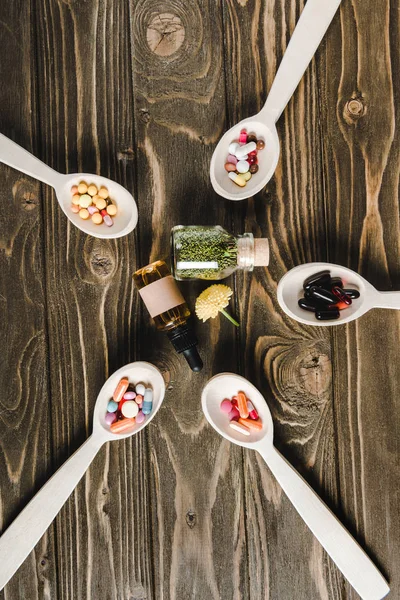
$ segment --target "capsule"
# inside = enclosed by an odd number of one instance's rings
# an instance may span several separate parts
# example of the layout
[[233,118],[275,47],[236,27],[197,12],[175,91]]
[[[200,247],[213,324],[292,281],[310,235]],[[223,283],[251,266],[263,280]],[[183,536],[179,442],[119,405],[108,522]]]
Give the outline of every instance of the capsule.
[[306,290],[314,285],[321,285],[321,280],[322,278],[323,282],[327,281],[331,279],[329,270],[325,270],[311,275],[304,280],[303,285],[304,290]]
[[343,290],[339,287],[335,285],[332,289],[332,293],[342,302],[343,302],[348,305],[352,305],[352,301],[350,297],[345,294]]
[[325,307],[324,303],[318,301],[312,298],[302,298],[297,301],[299,302],[298,303],[299,307],[310,312],[317,312],[315,311],[321,309],[325,308]]
[[[358,290],[352,289],[343,289],[343,291],[349,298],[353,299],[357,299],[360,297],[360,293]],[[342,287],[341,285],[340,287]]]
[[143,414],[147,415],[148,413],[149,415],[152,410],[153,402],[153,393],[152,389],[148,388],[145,391],[142,406],[142,410]]
[[335,310],[318,311],[314,314],[318,320],[334,320],[339,318],[340,314],[338,309],[333,309]]
[[328,304],[333,304],[337,302],[337,297],[331,292],[320,287],[313,286],[309,289],[309,293],[310,297],[314,298]]
[[237,408],[234,405],[232,409],[228,415],[229,420],[232,421],[238,421],[239,417],[240,419],[240,414]]
[[144,396],[145,391],[146,389],[144,384],[140,383],[136,385],[135,390],[136,394],[139,395]]
[[246,144],[247,142],[247,134],[246,130],[242,130],[240,133],[239,138],[239,143],[242,144]]
[[261,430],[263,426],[261,421],[246,419],[239,418],[238,423],[246,427],[251,430],[259,431]]
[[250,436],[250,431],[248,427],[235,421],[231,421],[229,424],[230,427],[236,431],[243,434],[243,435]]
[[239,147],[239,149],[235,152],[235,156],[240,160],[242,159],[250,153],[256,150],[256,143],[254,142],[249,142]]
[[246,395],[242,392],[238,392],[237,397],[238,399],[238,403],[237,407],[241,418],[248,418],[249,414],[249,411],[247,405],[247,400]]
[[124,418],[124,419],[117,421],[112,424],[111,423],[110,430],[114,433],[124,433],[132,429],[135,424],[135,418]]
[[257,420],[259,416],[257,411],[254,406],[250,400],[247,400],[247,406],[249,414],[249,418],[252,420]]
[[331,280],[331,287],[337,286],[341,288],[343,288],[343,282],[341,278],[339,277],[332,277]]
[[228,177],[237,185],[241,187],[244,187],[246,184],[246,182],[244,178],[237,174],[232,172],[230,172],[229,174],[228,172]]
[[114,402],[119,403],[122,399],[129,386],[129,382],[128,378],[124,377],[119,382],[114,392],[113,396]]

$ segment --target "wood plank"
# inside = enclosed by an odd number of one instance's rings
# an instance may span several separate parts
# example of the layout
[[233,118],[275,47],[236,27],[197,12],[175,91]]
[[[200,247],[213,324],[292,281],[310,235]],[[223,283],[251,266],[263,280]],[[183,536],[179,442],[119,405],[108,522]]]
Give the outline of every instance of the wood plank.
[[[207,426],[201,411],[200,398],[202,388],[212,373],[236,369],[235,333],[230,322],[218,319],[204,325],[195,323],[205,367],[199,375],[191,373],[184,361],[172,352],[168,340],[156,333],[145,314],[141,327],[141,356],[163,366],[170,380],[170,389],[155,426],[150,428],[149,440],[152,464],[152,496],[155,598],[175,599],[190,598],[248,598],[248,583],[244,521],[242,457],[240,449],[230,446]],[[140,207],[140,259],[143,266],[151,260],[168,256],[170,227],[180,224],[230,224],[230,206],[211,192],[208,170],[213,148],[225,125],[225,95],[222,71],[223,51],[223,27],[219,5],[213,1],[161,3],[142,1],[132,5],[132,44],[134,58],[135,110],[137,116],[138,166],[138,183]],[[180,286],[192,308],[197,294],[206,284]]]
[[[400,89],[395,75],[398,70],[399,18],[398,9],[385,0],[376,12],[372,1],[361,3],[343,3],[340,27],[337,22],[335,34],[329,39],[326,64],[321,68],[321,77],[324,82],[323,120],[326,158],[327,222],[330,255],[333,261],[354,268],[381,290],[399,289],[399,212],[398,193],[399,171],[399,124],[395,109],[398,101]],[[338,444],[341,501],[350,526],[390,581],[392,598],[400,595],[400,580],[397,567],[400,538],[398,445],[400,422],[397,407],[400,370],[398,359],[399,317],[396,311],[374,310],[357,322],[333,331],[335,380],[334,407]]]
[[[39,183],[0,163],[1,186],[0,195],[0,303],[2,314],[0,329],[0,344],[3,350],[0,371],[1,406],[0,413],[0,441],[1,447],[0,486],[1,526],[3,532],[51,473],[51,419],[48,389],[46,302],[44,284],[42,198]],[[32,5],[28,2],[15,1],[11,3],[2,3],[0,7],[0,36],[2,43],[2,58],[0,62],[0,78],[3,83],[0,90],[0,131],[30,150],[36,150],[36,69],[33,32],[30,23]],[[54,556],[54,531],[50,529],[0,595],[8,600],[24,598],[36,599],[55,598],[57,581]]]

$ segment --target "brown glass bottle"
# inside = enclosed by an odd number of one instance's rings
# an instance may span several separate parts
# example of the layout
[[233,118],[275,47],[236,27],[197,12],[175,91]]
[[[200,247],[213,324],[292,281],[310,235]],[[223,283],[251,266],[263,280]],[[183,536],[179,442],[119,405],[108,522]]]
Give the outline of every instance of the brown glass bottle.
[[189,327],[187,321],[191,313],[180,291],[165,262],[159,260],[140,269],[134,273],[133,278],[136,286],[157,328],[162,331],[166,332],[176,351],[183,354],[193,371],[200,371],[203,365],[196,347],[198,342],[194,333]]

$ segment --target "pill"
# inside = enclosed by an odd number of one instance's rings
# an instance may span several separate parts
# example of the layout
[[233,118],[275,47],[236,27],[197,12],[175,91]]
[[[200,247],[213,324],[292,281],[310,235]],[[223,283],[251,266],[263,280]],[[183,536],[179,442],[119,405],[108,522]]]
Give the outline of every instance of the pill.
[[102,198],[100,198],[95,201],[94,202],[96,206],[99,210],[101,210],[105,209],[107,205],[105,200]]
[[107,407],[107,411],[110,412],[114,413],[118,408],[118,403],[113,400],[110,400],[108,403]]
[[98,192],[98,194],[101,198],[106,199],[108,198],[109,194],[108,189],[104,187],[101,187]]
[[334,308],[339,310],[343,310],[349,308],[349,306],[343,302],[338,302],[334,305],[328,305],[328,309],[334,309]]
[[229,424],[230,427],[236,431],[243,434],[244,435],[248,436],[250,435],[250,431],[249,428],[244,425],[240,424],[240,423],[235,421],[231,421]]
[[106,209],[108,214],[111,216],[115,216],[117,213],[117,209],[116,205],[112,204],[109,204]]
[[140,383],[135,386],[135,390],[136,394],[142,395],[143,397],[146,389],[144,384]]
[[88,188],[86,183],[84,182],[80,182],[78,186],[78,190],[79,194],[86,194]]
[[249,172],[249,164],[247,161],[241,160],[237,163],[236,168],[237,172],[240,173],[246,173],[248,170]]
[[337,297],[331,292],[320,287],[314,286],[313,286],[309,289],[308,293],[310,298],[311,297],[317,299],[325,303],[332,304],[330,303],[335,303],[337,301]]
[[111,227],[113,225],[113,221],[111,217],[107,214],[102,218],[104,219],[104,223],[109,227]]
[[142,413],[146,415],[150,413],[152,409],[153,401],[153,393],[152,389],[148,388],[147,388],[144,395],[142,406]]
[[139,411],[135,419],[136,423],[139,424],[143,423],[144,422],[146,417],[145,414],[141,411]]
[[117,415],[113,412],[108,412],[105,417],[105,421],[109,426],[117,420]]
[[230,421],[233,420],[237,421],[240,417],[240,414],[237,408],[238,407],[233,406],[233,407],[229,414],[228,413],[228,417]]
[[132,400],[136,398],[136,393],[133,391],[128,390],[124,395],[123,398],[125,400]]
[[258,162],[258,160],[256,156],[250,156],[247,158],[247,162],[248,162],[250,166],[254,164],[257,164]]
[[332,309],[334,310],[318,311],[315,314],[317,319],[322,320],[332,320],[337,319],[341,316],[338,309]]
[[240,133],[239,138],[239,143],[242,144],[246,144],[247,142],[247,132],[246,130],[242,130]]
[[92,197],[87,194],[83,194],[80,198],[79,204],[81,207],[82,208],[88,208],[92,203]]
[[235,165],[237,164],[238,160],[235,155],[229,154],[227,158],[227,163],[231,163]]
[[246,182],[243,177],[235,173],[230,173],[232,172],[228,173],[229,178],[237,185],[241,187],[244,187],[246,184]]
[[237,396],[233,396],[231,400],[233,406],[237,406]]
[[98,212],[92,215],[92,220],[96,225],[100,225],[103,221],[103,219],[102,215]]
[[249,170],[252,175],[258,172],[259,168],[257,164],[254,164],[250,165],[250,166]]
[[80,202],[80,196],[79,194],[75,194],[72,198],[72,204],[78,206],[79,206]]
[[249,158],[255,156],[257,156],[258,153],[257,150],[253,150],[255,151],[249,152],[248,156]]
[[241,418],[247,418],[249,415],[249,411],[247,405],[247,400],[246,395],[242,392],[238,392],[237,397],[238,399],[238,403],[237,407]]
[[103,199],[98,195],[94,195],[96,196],[93,196],[92,200],[96,205],[97,200],[98,201]]
[[253,420],[257,420],[259,417],[258,413],[254,406],[250,400],[247,400],[247,405],[249,416],[249,418]]
[[316,312],[316,310],[322,310],[326,309],[326,305],[324,305],[324,303],[318,301],[312,298],[302,298],[298,300],[298,303],[299,307],[310,312]]
[[349,298],[353,299],[357,299],[360,297],[360,293],[358,290],[352,289],[348,289],[346,288],[342,290],[344,291],[344,292]]
[[260,431],[261,431],[263,426],[261,421],[257,420],[245,419],[239,418],[238,423],[246,427],[251,430]]
[[74,205],[73,203],[71,206],[71,211],[74,213],[79,213],[80,209],[79,206]]
[[134,427],[135,423],[135,418],[124,418],[124,419],[115,422],[115,423],[111,424],[110,429],[113,433],[122,433],[130,430]]
[[306,278],[303,283],[303,289],[305,290],[313,286],[314,285],[321,285],[326,281],[330,281],[331,279],[329,270],[325,270],[317,273],[315,273]]
[[235,153],[235,155],[239,160],[255,150],[256,150],[256,143],[254,142],[249,142],[244,145],[239,147],[239,148]]
[[129,418],[134,418],[138,414],[139,408],[137,404],[137,403],[132,400],[125,400],[123,404],[121,409],[121,413],[124,417]]
[[240,146],[237,142],[232,142],[229,146],[228,150],[230,155],[236,155],[237,150],[241,147]]
[[228,163],[225,163],[224,167],[227,172],[232,172],[236,171],[236,165],[230,162],[226,162]]
[[241,175],[241,176],[246,182],[250,180],[252,176],[250,172],[251,171],[249,171]]
[[[343,282],[341,278],[339,277],[332,277],[330,283],[331,287],[336,286],[343,288]],[[330,289],[332,288],[327,288]]]
[[85,208],[81,208],[79,211],[79,215],[82,219],[87,220],[89,217],[90,216],[88,210]]
[[352,305],[352,301],[350,297],[345,294],[343,290],[339,287],[335,285],[332,289],[332,293],[342,302],[343,302],[348,305]]
[[226,399],[224,399],[221,403],[220,407],[222,411],[229,414],[231,412],[232,408],[232,403],[230,400]]
[[257,150],[261,150],[264,149],[265,145],[265,142],[261,139],[257,141],[256,146]]
[[92,215],[99,212],[99,210],[94,206],[92,205],[88,207],[88,211],[90,215]]
[[247,142],[253,142],[257,143],[257,139],[256,135],[252,134],[249,134],[247,137]]
[[129,385],[129,381],[127,377],[123,377],[119,382],[113,393],[113,398],[115,402],[119,403],[120,401],[123,397],[127,390]]
[[73,196],[78,194],[78,186],[75,185],[71,187],[71,193]]
[[93,196],[97,195],[98,191],[96,186],[93,184],[89,185],[87,192],[90,196]]
[[135,400],[138,405],[141,405],[143,402],[143,395],[137,394]]

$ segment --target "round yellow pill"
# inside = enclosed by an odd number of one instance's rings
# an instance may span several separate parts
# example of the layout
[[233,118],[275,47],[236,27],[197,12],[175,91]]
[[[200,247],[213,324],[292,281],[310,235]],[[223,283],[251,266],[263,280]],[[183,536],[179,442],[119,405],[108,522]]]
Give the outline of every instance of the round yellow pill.
[[80,204],[81,208],[88,208],[92,203],[92,198],[88,194],[84,194],[80,196],[79,206]]
[[101,187],[98,193],[99,194],[101,198],[105,199],[108,198],[109,194],[108,189],[104,187]]
[[86,194],[88,189],[87,184],[85,182],[81,182],[78,186],[78,192],[81,194]]
[[106,201],[102,198],[101,198],[95,202],[96,207],[100,210],[102,210],[106,208]]
[[85,208],[81,208],[80,212],[79,210],[79,215],[82,219],[87,220],[89,217],[90,216],[88,210]]
[[111,216],[115,216],[117,213],[117,209],[116,205],[112,204],[109,204],[106,209],[108,214]]
[[103,218],[101,214],[99,213],[94,213],[92,216],[92,221],[97,225],[101,224],[103,222]]
[[72,198],[72,204],[78,206],[80,203],[80,196],[79,194],[75,194]]
[[87,192],[90,196],[94,196],[97,195],[98,189],[97,191],[97,187],[93,184],[89,185]]

